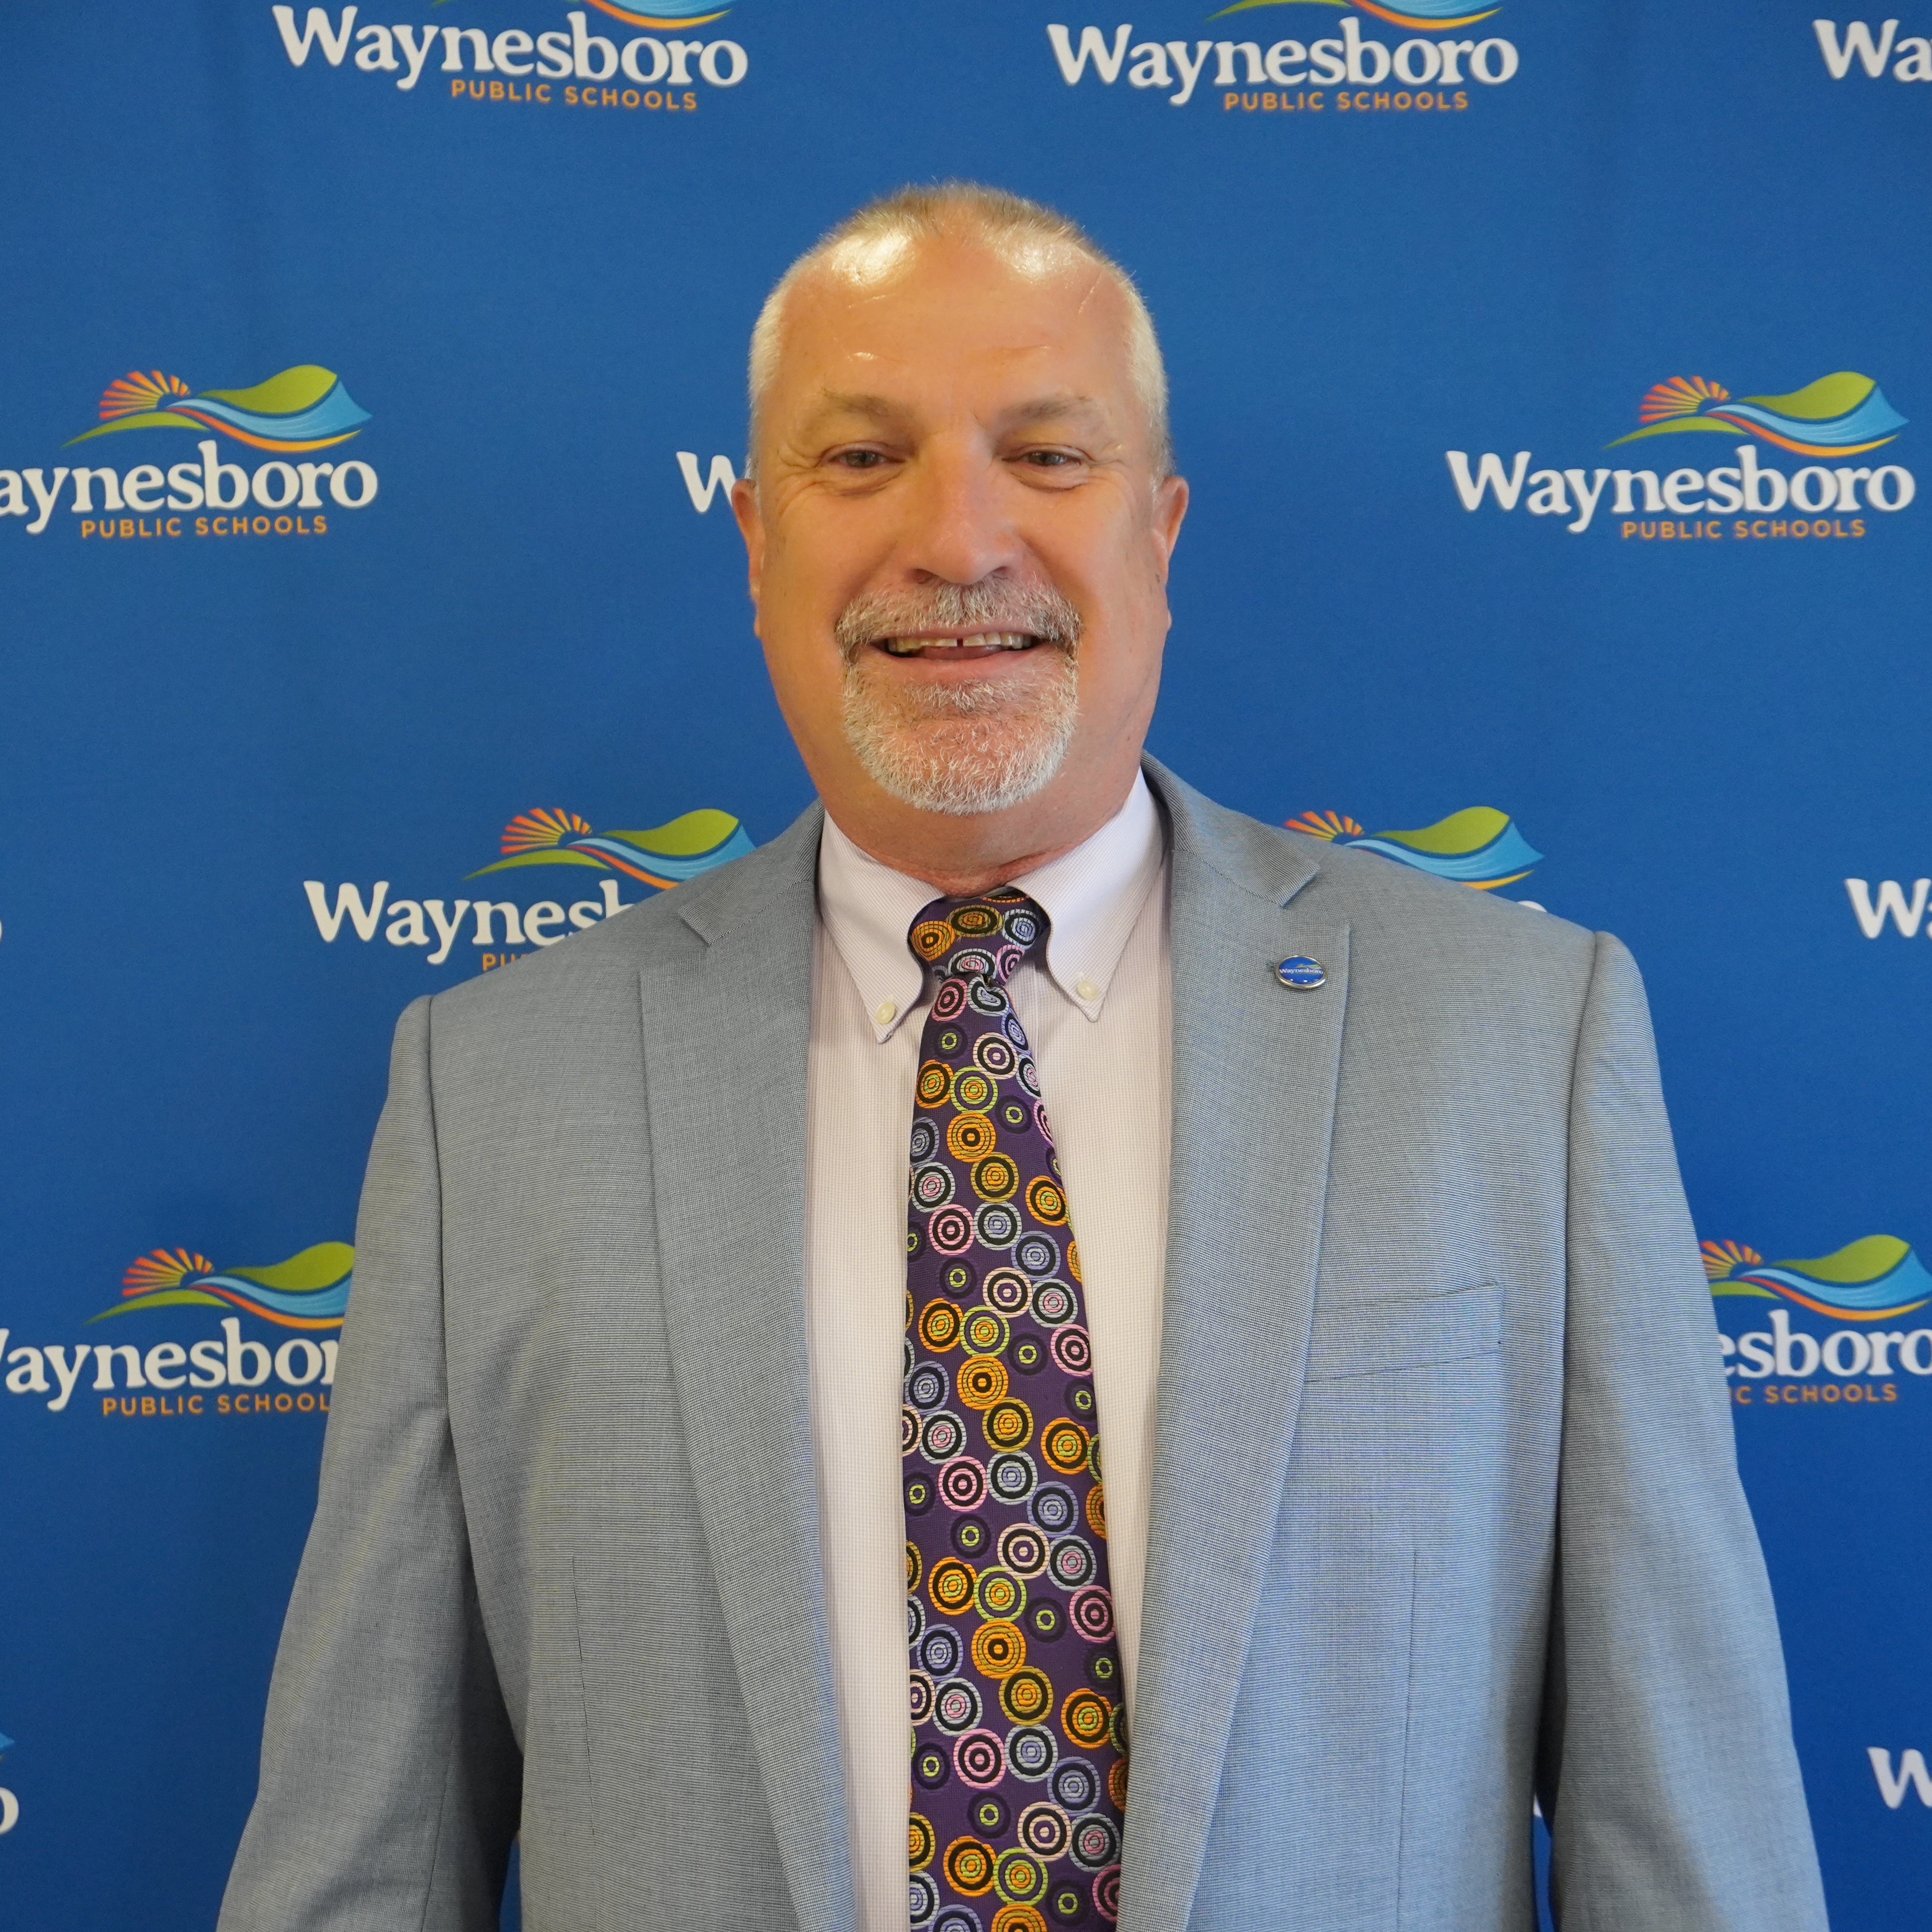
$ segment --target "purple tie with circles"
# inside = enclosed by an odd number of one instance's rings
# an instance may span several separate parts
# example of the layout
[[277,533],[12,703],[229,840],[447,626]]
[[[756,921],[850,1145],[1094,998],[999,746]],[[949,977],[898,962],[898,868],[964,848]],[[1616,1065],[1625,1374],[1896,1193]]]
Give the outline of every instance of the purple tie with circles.
[[1047,916],[1034,901],[1006,888],[928,905],[910,927],[910,947],[938,980],[922,1040],[911,1138],[902,1447],[911,1684],[910,1920],[922,1932],[1043,1932],[1049,1926],[1109,1924],[1117,1918],[1127,1768],[1120,1666],[1110,1589],[1094,1393],[1077,1253],[1034,1060],[1006,989],[1012,970],[1047,943]]

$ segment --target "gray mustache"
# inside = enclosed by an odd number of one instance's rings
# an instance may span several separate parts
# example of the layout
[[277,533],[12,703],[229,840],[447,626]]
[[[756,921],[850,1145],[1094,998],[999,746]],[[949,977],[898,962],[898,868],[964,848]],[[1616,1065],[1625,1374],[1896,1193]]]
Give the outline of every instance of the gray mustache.
[[1051,585],[991,578],[971,585],[942,584],[865,592],[844,607],[835,624],[835,637],[848,662],[862,649],[883,638],[925,630],[944,631],[982,626],[1031,636],[1069,650],[1077,645],[1082,627],[1079,614],[1070,601]]

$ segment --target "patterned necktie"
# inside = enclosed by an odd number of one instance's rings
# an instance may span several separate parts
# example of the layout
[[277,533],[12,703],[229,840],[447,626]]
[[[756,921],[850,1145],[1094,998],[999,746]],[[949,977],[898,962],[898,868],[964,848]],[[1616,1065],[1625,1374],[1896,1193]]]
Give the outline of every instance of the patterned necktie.
[[910,1923],[926,1932],[1027,1932],[1116,1919],[1127,1767],[1120,1668],[1109,1583],[1094,1387],[1078,1262],[1034,1062],[1006,990],[1012,970],[1047,940],[1048,918],[1035,902],[1008,887],[969,898],[936,900],[912,924],[910,947],[938,978],[923,1034],[911,1138],[902,1447],[911,1684]]

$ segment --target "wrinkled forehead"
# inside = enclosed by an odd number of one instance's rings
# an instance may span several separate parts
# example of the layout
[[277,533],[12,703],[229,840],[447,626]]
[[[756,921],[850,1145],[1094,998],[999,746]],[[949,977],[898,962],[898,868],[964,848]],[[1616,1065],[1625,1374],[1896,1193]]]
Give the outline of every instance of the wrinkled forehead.
[[798,279],[784,304],[772,387],[770,429],[781,435],[829,392],[898,395],[915,410],[986,406],[1035,388],[1076,392],[1127,411],[1134,410],[1128,303],[1114,277],[1082,250],[1063,242],[1023,236],[1010,244],[894,235],[847,238]]

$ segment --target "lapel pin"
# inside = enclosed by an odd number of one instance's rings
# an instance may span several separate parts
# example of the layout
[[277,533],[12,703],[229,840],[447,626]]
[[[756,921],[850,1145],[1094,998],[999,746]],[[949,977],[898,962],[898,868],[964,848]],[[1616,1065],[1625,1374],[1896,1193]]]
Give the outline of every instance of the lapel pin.
[[1311,990],[1322,987],[1326,982],[1325,970],[1319,961],[1309,956],[1292,956],[1282,960],[1274,969],[1276,977],[1282,986],[1296,990]]

